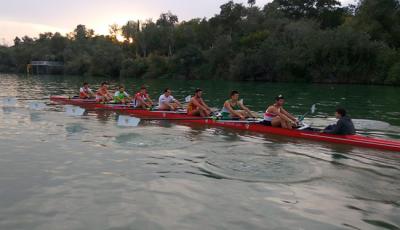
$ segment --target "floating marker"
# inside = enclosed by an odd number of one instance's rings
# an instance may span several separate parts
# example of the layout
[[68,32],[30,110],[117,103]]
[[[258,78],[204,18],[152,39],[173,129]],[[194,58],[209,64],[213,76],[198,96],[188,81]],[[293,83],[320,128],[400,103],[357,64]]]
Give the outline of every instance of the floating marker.
[[82,116],[84,114],[85,110],[85,109],[75,106],[67,105],[69,106],[65,106],[66,112],[68,115],[73,116]]
[[138,118],[127,116],[120,115],[118,118],[118,126],[131,127],[135,127],[139,125],[137,124],[139,124],[141,120]]

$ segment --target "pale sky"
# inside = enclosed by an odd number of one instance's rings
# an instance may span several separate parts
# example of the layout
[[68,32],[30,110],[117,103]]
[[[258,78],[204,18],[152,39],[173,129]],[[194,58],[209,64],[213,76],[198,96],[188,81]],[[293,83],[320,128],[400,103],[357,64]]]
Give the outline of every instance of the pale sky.
[[[114,23],[121,25],[125,24],[129,20],[143,20],[151,18],[157,19],[161,13],[170,11],[178,16],[180,21],[187,20],[194,18],[209,18],[220,12],[219,6],[229,1],[227,0],[111,0],[21,0],[0,0],[0,44],[12,44],[13,39],[17,36],[22,36],[27,35],[33,37],[37,37],[40,32],[60,32],[63,34],[70,32],[79,24],[84,24],[89,28],[94,29],[96,34],[108,34],[108,26]],[[272,0],[257,0],[257,5],[262,6]],[[342,4],[352,3],[356,0],[341,0]],[[247,3],[247,0],[235,0],[235,2],[242,3]]]

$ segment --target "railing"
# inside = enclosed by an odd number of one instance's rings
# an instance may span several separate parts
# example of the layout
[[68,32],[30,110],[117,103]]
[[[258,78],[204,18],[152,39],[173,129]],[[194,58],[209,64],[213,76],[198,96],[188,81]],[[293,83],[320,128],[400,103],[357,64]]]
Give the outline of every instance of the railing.
[[46,61],[45,61],[31,61],[31,65],[34,66],[62,66],[64,65],[63,62]]

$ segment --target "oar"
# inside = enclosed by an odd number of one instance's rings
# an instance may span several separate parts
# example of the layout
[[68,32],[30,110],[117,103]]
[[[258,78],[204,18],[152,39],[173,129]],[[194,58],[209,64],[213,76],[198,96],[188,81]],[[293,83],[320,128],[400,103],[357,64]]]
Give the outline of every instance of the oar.
[[6,97],[2,99],[2,104],[3,106],[12,107],[16,105],[17,101],[17,99],[12,97]]
[[[31,101],[33,102],[28,102],[28,108],[32,110],[42,110],[46,108],[47,106],[43,102],[39,102]],[[7,98],[3,98],[2,101],[3,106],[11,107],[15,107],[17,103],[17,98],[13,97],[5,97]],[[32,100],[30,99],[22,99],[25,100]]]
[[299,117],[299,121],[303,121],[305,117],[309,114],[310,114],[311,111],[311,114],[314,114],[316,110],[316,104],[313,104],[310,109],[310,111],[309,111],[303,115]]
[[162,120],[169,121],[185,121],[204,120],[213,120],[219,122],[241,123],[259,123],[262,121],[258,119],[244,120],[219,119],[216,117],[197,117],[177,118],[140,118],[129,116],[120,115],[118,118],[118,125],[120,126],[133,127],[139,126],[138,125],[142,120],[153,121],[164,121]]
[[215,119],[215,117],[204,117],[184,118],[140,118],[129,116],[120,115],[118,118],[118,125],[120,126],[124,126],[137,127],[141,120],[150,121],[154,121],[158,120],[160,121],[164,120],[171,121],[183,121],[188,120],[186,121],[195,120],[204,120]]
[[47,108],[46,104],[45,104],[41,102],[29,102],[28,104],[28,108],[32,110],[42,110],[46,108]]
[[188,103],[190,102],[192,97],[190,96],[192,95],[187,95],[189,96],[185,97],[185,102]]
[[85,113],[85,109],[84,109],[80,107],[70,105],[66,105],[65,107],[65,111],[67,115],[72,116],[81,116]]

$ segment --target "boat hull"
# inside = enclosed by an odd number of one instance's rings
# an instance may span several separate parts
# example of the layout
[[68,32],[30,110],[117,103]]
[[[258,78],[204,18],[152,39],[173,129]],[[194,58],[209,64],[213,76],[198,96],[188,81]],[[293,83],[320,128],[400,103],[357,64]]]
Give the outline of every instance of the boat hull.
[[250,122],[226,121],[222,120],[206,119],[202,120],[197,117],[192,117],[185,114],[173,113],[166,111],[153,111],[133,109],[130,107],[122,105],[113,105],[96,103],[94,100],[76,99],[70,99],[66,97],[58,96],[52,96],[50,99],[55,102],[62,104],[66,104],[80,106],[87,109],[95,109],[112,110],[122,114],[132,115],[142,118],[147,118],[180,119],[185,119],[186,122],[201,124],[212,126],[230,128],[238,130],[252,131],[253,132],[278,135],[282,136],[305,139],[324,142],[357,146],[361,147],[400,152],[400,141],[375,138],[358,135],[334,135],[317,132],[283,129]]

